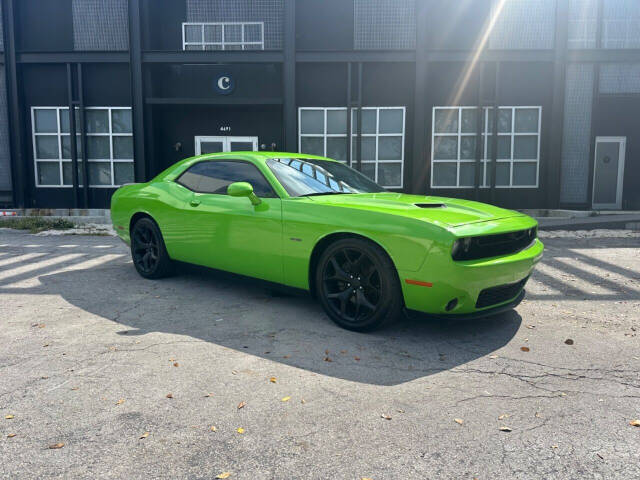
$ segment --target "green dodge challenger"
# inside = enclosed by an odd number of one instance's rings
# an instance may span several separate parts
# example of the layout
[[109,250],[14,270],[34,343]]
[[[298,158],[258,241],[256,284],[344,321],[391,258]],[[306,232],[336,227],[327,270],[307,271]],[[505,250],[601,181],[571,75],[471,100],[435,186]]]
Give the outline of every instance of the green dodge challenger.
[[537,221],[523,214],[472,201],[388,192],[358,172],[340,162],[321,157],[294,153],[260,152],[235,152],[196,156],[177,163],[146,183],[124,185],[113,194],[110,214],[117,234],[131,247],[132,261],[141,276],[155,280],[173,272],[174,261],[206,266],[310,291],[315,296],[331,319],[344,328],[359,331],[372,330],[406,310],[423,312],[440,317],[483,317],[515,307],[524,298],[524,286],[544,249],[537,237]]

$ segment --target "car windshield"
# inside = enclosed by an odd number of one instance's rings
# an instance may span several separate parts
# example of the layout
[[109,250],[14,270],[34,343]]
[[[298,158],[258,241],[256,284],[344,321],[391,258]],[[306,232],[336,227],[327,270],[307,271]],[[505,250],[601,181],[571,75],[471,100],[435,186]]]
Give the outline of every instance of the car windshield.
[[385,192],[384,189],[359,172],[339,162],[315,159],[287,158],[273,158],[268,160],[267,164],[289,195],[293,197],[319,195]]

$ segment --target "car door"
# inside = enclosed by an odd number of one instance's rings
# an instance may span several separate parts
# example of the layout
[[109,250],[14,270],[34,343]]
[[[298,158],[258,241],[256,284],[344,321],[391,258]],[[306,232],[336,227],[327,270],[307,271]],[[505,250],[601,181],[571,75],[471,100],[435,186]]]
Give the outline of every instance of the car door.
[[[192,166],[175,181],[182,188],[190,191],[181,208],[182,234],[175,238],[172,247],[174,258],[178,260],[277,282],[282,282],[282,222],[281,201],[259,169],[249,162],[237,160],[215,160],[200,162]],[[248,198],[227,196],[226,191],[229,184],[241,181],[250,183],[262,203],[254,206]]]

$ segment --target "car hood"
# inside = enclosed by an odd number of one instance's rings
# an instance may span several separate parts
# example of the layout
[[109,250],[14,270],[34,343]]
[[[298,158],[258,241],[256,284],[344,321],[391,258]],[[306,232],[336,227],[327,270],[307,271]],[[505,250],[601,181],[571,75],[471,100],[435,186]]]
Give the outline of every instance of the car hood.
[[447,227],[453,227],[511,217],[524,216],[521,213],[474,201],[442,197],[415,195],[387,192],[377,193],[347,194],[312,196],[306,197],[317,203],[342,207],[361,209],[402,216],[415,219],[427,221]]

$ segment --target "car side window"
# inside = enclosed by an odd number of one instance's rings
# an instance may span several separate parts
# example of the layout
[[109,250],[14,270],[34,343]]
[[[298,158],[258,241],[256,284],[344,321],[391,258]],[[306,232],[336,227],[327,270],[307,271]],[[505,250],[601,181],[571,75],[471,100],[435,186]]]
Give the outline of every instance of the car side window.
[[204,161],[194,165],[184,172],[176,181],[178,183],[193,191],[200,193],[219,194],[226,195],[228,185],[235,182],[248,182],[253,186],[254,192],[257,196],[265,198],[271,198],[276,197],[275,193],[263,174],[259,171],[257,167],[249,163],[240,161]]

